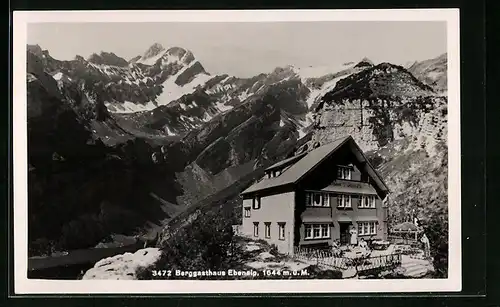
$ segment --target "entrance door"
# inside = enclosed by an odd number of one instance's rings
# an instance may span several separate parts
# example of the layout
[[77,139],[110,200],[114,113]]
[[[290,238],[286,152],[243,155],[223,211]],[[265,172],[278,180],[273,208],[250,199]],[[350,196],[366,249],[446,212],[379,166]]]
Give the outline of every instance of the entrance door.
[[350,243],[350,233],[349,231],[350,227],[350,223],[339,223],[340,237],[340,241],[341,245],[346,245]]

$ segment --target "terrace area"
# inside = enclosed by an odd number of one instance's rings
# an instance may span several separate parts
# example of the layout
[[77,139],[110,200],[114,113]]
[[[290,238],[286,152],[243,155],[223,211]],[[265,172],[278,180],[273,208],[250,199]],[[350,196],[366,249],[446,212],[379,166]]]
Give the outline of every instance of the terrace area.
[[342,246],[328,250],[322,250],[302,248],[295,248],[293,257],[299,261],[325,268],[326,269],[333,269],[341,271],[343,278],[363,278],[391,276],[398,276],[404,278],[422,278],[433,271],[432,262],[420,245],[418,241],[394,236],[391,241],[379,242],[371,242],[368,247],[352,246]]

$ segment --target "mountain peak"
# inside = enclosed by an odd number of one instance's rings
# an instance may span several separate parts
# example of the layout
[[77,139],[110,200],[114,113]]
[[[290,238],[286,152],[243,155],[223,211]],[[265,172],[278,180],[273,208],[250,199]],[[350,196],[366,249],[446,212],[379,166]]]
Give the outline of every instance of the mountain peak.
[[358,68],[363,67],[372,67],[374,65],[372,61],[369,59],[365,57],[361,60],[361,61],[357,63],[354,67]]
[[38,44],[34,45],[29,45],[28,43],[27,48],[27,50],[40,57],[42,57],[43,53],[42,49]]
[[155,43],[149,47],[144,54],[143,53],[142,59],[148,59],[157,55],[161,52],[165,50],[165,49],[162,45],[158,43]]
[[100,65],[107,65],[118,66],[123,67],[128,65],[128,62],[124,59],[118,56],[112,52],[108,53],[108,52],[101,51],[99,55],[95,53],[92,54],[88,59],[89,62]]
[[[345,99],[372,99],[397,96],[404,97],[429,96],[433,94],[432,88],[418,80],[407,70],[400,66],[384,62],[361,71],[337,82],[335,88],[327,94],[323,96],[323,102],[341,101]],[[367,63],[364,61],[361,63]]]
[[181,47],[180,47],[175,46],[170,48],[165,52],[164,56],[165,58],[165,56],[171,60],[175,60],[188,64],[194,61],[196,59],[195,58],[192,52],[188,50]]
[[82,62],[86,62],[85,58],[84,57],[80,55],[76,55],[74,59],[76,61]]

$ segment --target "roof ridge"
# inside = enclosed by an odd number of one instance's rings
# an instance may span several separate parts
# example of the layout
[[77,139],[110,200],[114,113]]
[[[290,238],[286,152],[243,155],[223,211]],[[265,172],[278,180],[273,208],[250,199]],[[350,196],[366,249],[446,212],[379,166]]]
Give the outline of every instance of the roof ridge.
[[301,179],[306,173],[315,168],[317,164],[322,162],[325,157],[328,156],[340,146],[353,137],[350,136],[346,136],[325,144],[307,152],[287,169],[278,176],[265,180],[259,181],[242,192],[243,194],[255,192],[267,189],[274,187],[292,184]]

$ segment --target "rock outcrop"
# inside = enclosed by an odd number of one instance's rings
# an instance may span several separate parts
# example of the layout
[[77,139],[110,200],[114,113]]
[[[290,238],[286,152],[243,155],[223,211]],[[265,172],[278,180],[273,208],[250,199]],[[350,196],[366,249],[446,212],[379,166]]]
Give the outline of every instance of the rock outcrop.
[[390,213],[394,221],[407,219],[407,213],[413,211],[424,216],[447,216],[447,173],[448,169],[447,152],[447,97],[438,95],[434,90],[417,79],[408,71],[398,66],[382,63],[338,81],[334,89],[323,96],[313,115],[314,121],[311,141],[308,146],[317,142],[325,143],[342,136],[351,135],[366,153],[372,163],[380,172],[391,190]]
[[89,270],[83,275],[82,280],[133,280],[137,279],[137,275],[138,270],[152,266],[159,258],[161,254],[160,250],[156,248],[148,248],[142,249],[134,253],[127,253],[108,258],[103,259],[99,261]]

